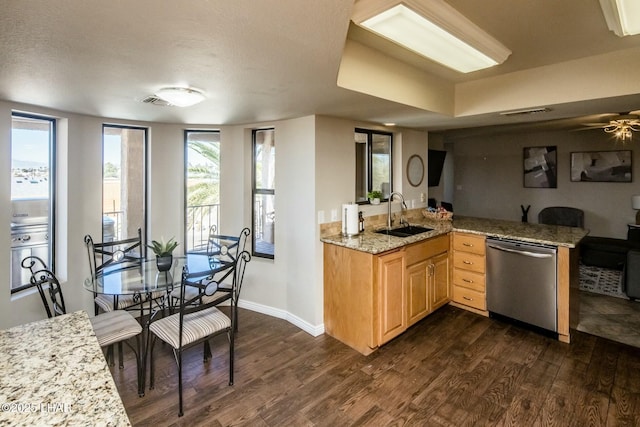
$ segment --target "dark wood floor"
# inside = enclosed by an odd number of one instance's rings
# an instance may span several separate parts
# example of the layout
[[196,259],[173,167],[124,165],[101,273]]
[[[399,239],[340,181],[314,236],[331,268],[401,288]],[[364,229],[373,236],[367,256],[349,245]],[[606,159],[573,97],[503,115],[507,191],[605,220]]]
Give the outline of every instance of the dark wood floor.
[[177,418],[177,370],[170,350],[163,346],[157,352],[156,388],[141,398],[137,397],[133,359],[127,359],[125,370],[111,369],[132,423],[136,426],[225,426],[230,425],[275,426],[431,425],[436,426],[496,425],[507,426],[640,426],[640,349],[572,330],[572,343],[567,345],[516,326],[451,307],[445,306],[372,355],[365,357],[327,335],[314,338],[285,321],[245,310],[241,310],[236,345],[235,385],[228,387],[228,346],[224,335],[212,340],[213,361],[203,364],[201,347],[192,349],[186,357],[185,374],[185,416]]

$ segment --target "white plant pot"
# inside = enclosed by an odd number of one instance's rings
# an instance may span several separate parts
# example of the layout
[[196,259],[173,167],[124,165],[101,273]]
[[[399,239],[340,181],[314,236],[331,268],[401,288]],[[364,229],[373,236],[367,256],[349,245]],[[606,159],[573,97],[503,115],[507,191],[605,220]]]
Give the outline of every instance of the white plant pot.
[[370,203],[373,205],[379,205],[380,203],[380,199],[378,198],[372,198],[374,199],[369,199]]

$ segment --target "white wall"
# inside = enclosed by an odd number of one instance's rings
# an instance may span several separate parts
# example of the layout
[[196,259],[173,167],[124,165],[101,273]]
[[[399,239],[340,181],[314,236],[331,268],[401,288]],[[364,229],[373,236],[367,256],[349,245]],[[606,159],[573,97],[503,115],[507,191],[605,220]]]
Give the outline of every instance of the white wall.
[[[590,235],[622,238],[626,238],[627,224],[635,222],[635,211],[631,209],[631,195],[640,193],[637,182],[640,178],[640,153],[636,140],[624,146],[600,130],[578,132],[558,131],[496,134],[459,138],[444,138],[454,146],[455,179],[454,208],[456,214],[521,221],[521,205],[531,205],[528,216],[529,222],[536,223],[539,211],[548,206],[568,206],[583,209],[585,213],[585,227],[590,229]],[[570,153],[580,151],[604,151],[622,149],[633,150],[633,183],[570,182]],[[557,146],[558,166],[557,189],[523,187],[523,147]]]

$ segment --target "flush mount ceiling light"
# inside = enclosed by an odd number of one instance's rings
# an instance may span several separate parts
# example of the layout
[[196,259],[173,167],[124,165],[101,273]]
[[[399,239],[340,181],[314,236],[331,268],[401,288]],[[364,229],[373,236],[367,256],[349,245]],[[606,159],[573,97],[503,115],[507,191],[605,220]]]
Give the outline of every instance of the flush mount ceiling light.
[[431,0],[427,2],[418,0],[360,0],[355,3],[352,21],[419,54],[448,67],[464,73],[471,72],[501,64],[512,52],[499,42],[442,0]]
[[608,26],[610,30],[614,32],[617,36],[622,37],[629,35],[633,35],[640,34],[640,2],[636,0],[600,0],[600,4]]
[[177,87],[168,87],[158,90],[155,94],[157,97],[162,99],[172,105],[180,107],[188,107],[203,101],[205,98],[204,94],[199,90],[193,88]]

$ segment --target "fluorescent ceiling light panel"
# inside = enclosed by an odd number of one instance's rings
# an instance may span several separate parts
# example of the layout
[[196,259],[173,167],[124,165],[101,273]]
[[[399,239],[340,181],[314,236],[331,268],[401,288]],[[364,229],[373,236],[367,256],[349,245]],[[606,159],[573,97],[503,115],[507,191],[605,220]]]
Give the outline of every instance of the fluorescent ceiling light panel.
[[640,34],[640,1],[636,0],[600,0],[600,4],[608,26],[610,30],[620,37],[632,35]]
[[156,92],[155,95],[174,106],[183,107],[191,106],[203,101],[205,97],[203,93],[197,89],[180,87],[166,87],[168,88],[163,88]]
[[354,7],[354,22],[421,55],[448,67],[464,73],[471,72],[501,64],[512,52],[442,0],[431,0],[427,2],[415,0],[394,1],[382,0],[359,0]]

